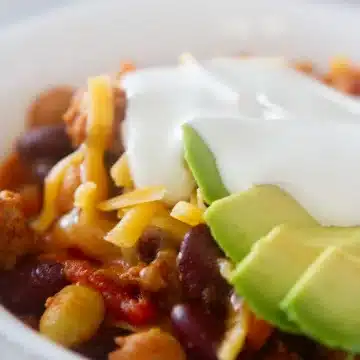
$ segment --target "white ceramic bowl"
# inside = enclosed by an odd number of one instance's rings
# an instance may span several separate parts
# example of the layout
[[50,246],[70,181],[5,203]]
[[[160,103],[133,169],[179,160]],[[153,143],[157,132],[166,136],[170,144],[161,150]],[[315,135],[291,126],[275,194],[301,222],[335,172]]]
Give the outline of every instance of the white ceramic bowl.
[[[360,61],[360,6],[348,3],[320,5],[311,4],[305,1],[231,0],[212,1],[204,0],[88,0],[75,6],[69,7],[9,28],[0,34],[0,101],[2,128],[0,134],[1,150],[5,153],[10,148],[13,138],[22,131],[25,110],[34,95],[43,88],[62,83],[79,84],[85,81],[87,76],[117,70],[120,59],[130,59],[141,65],[175,62],[180,52],[189,51],[201,59],[218,55],[235,55],[245,50],[254,53],[285,56],[291,58],[307,57],[322,65],[331,55],[342,54],[350,56],[355,60]],[[48,359],[69,360],[79,358],[47,341],[26,328],[0,307],[0,356],[1,360],[32,359]]]

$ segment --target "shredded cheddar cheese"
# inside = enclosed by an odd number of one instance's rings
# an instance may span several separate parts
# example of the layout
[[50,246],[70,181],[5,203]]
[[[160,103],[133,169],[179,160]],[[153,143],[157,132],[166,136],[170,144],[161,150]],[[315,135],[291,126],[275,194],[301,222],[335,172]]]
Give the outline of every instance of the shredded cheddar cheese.
[[114,182],[118,187],[133,188],[133,181],[131,175],[127,156],[125,152],[115,163],[112,167],[110,171],[111,176]]
[[185,234],[189,231],[191,227],[187,224],[170,216],[168,209],[162,208],[156,214],[152,220],[151,225],[160,228],[168,233],[176,240],[180,243],[183,239]]
[[194,190],[191,194],[190,198],[190,202],[189,200],[190,204],[191,204],[195,206],[197,206],[198,199],[197,198],[197,192],[195,191]]
[[201,191],[199,187],[196,191],[196,203],[198,208],[202,210],[206,210],[206,207],[204,199]]
[[129,248],[134,246],[137,242],[147,226],[150,224],[152,219],[156,213],[161,207],[161,205],[157,203],[153,202],[154,203],[145,203],[137,205],[133,207],[127,211],[117,225],[105,236],[105,240],[106,240],[120,247],[125,248]]
[[85,158],[82,171],[82,178],[83,182],[92,182],[96,184],[97,188],[93,206],[95,207],[98,201],[105,199],[108,191],[107,186],[107,175],[103,159],[105,150],[112,133],[114,113],[114,104],[113,93],[110,78],[106,76],[99,76],[88,79],[89,106],[88,119],[87,123],[85,147]]
[[108,76],[100,76],[89,78],[88,83],[89,105],[89,109],[87,125],[87,137],[86,142],[89,147],[104,149],[106,148],[109,137],[111,136],[114,113],[113,101],[114,103],[111,81]]
[[95,201],[97,188],[96,184],[91,182],[87,182],[79,186],[75,192],[74,201],[74,206],[82,210],[83,216],[86,216],[87,221],[91,221],[95,219],[96,215],[96,209],[93,205]]
[[71,154],[64,158],[53,167],[47,176],[44,183],[44,197],[42,210],[40,216],[32,223],[32,227],[39,232],[45,232],[52,223],[56,218],[58,216],[56,200],[65,174],[68,168],[72,165],[76,165],[80,164],[84,157],[84,150],[81,146],[80,148]]
[[242,306],[241,310],[235,311],[231,308],[230,314],[228,318],[227,325],[227,330],[225,334],[224,338],[218,349],[217,355],[219,360],[235,360],[241,351],[244,345],[251,317],[250,313],[246,306]]
[[151,187],[137,189],[132,191],[115,197],[111,199],[107,200],[103,202],[98,205],[98,209],[104,211],[111,211],[132,206],[139,204],[147,203],[161,200],[164,198],[166,191],[163,186],[155,186]]
[[183,222],[191,226],[195,226],[203,222],[203,211],[196,206],[188,202],[183,201],[179,201],[174,207],[171,212],[170,215],[174,218]]

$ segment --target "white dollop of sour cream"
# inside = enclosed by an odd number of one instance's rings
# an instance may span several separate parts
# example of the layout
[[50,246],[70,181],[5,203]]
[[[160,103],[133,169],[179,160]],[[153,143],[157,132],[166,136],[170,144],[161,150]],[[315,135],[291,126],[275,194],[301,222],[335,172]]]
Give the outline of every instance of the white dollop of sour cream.
[[[193,120],[191,124],[201,135],[212,151],[216,156],[217,165],[224,184],[231,193],[241,192],[257,184],[270,184],[277,185],[290,194],[317,220],[324,226],[351,226],[360,225],[360,124],[349,123],[293,122],[282,120],[276,120],[269,122],[238,117],[228,118],[198,118]],[[220,119],[223,128],[215,130]]]
[[356,168],[360,161],[360,103],[290,68],[284,60],[277,58],[259,58],[237,59],[224,58],[207,61],[200,65],[192,62],[176,67],[145,69],[126,76],[122,84],[128,94],[128,107],[125,124],[125,145],[133,178],[137,187],[164,185],[167,189],[167,200],[171,203],[188,198],[194,186],[193,180],[184,163],[181,126],[184,122],[190,122],[206,142],[214,155],[223,181],[230,192],[242,191],[255,184],[275,184],[287,191],[297,200],[319,221],[325,225],[347,226],[360,224],[360,172]]
[[191,66],[147,69],[135,72],[125,78],[122,85],[127,92],[128,100],[127,112],[123,130],[126,150],[132,175],[136,186],[141,187],[160,185],[167,187],[167,201],[173,203],[189,197],[194,187],[194,181],[185,164],[183,156],[182,134],[181,125],[188,120],[201,113],[233,114],[237,112],[237,94],[216,81],[203,69],[195,64]]

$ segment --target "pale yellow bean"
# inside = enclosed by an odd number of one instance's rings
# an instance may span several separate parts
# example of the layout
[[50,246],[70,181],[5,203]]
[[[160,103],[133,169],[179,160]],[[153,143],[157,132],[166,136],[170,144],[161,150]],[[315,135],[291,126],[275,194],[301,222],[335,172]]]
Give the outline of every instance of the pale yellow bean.
[[40,321],[40,333],[57,343],[67,347],[71,347],[82,343],[90,339],[96,332],[103,320],[105,311],[103,299],[101,294],[95,290],[81,285],[69,285],[63,289],[50,300],[49,304]]

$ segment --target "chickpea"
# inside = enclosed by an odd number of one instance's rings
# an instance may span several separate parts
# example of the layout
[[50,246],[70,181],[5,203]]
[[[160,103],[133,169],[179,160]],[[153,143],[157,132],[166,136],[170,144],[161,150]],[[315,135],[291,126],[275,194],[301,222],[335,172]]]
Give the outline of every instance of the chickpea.
[[130,360],[134,359],[139,360],[146,360],[150,359],[155,360],[185,360],[186,358],[185,354],[181,346],[175,338],[169,334],[159,329],[151,329],[151,330],[134,334],[126,337],[118,338],[116,342],[120,347],[120,349],[114,352],[109,355],[109,360]]
[[67,347],[78,345],[88,340],[94,336],[103,320],[105,311],[104,302],[101,294],[95,290],[85,286],[77,285],[69,285],[63,289],[52,298],[47,301],[47,308],[40,320],[40,333],[44,335],[55,342]]

